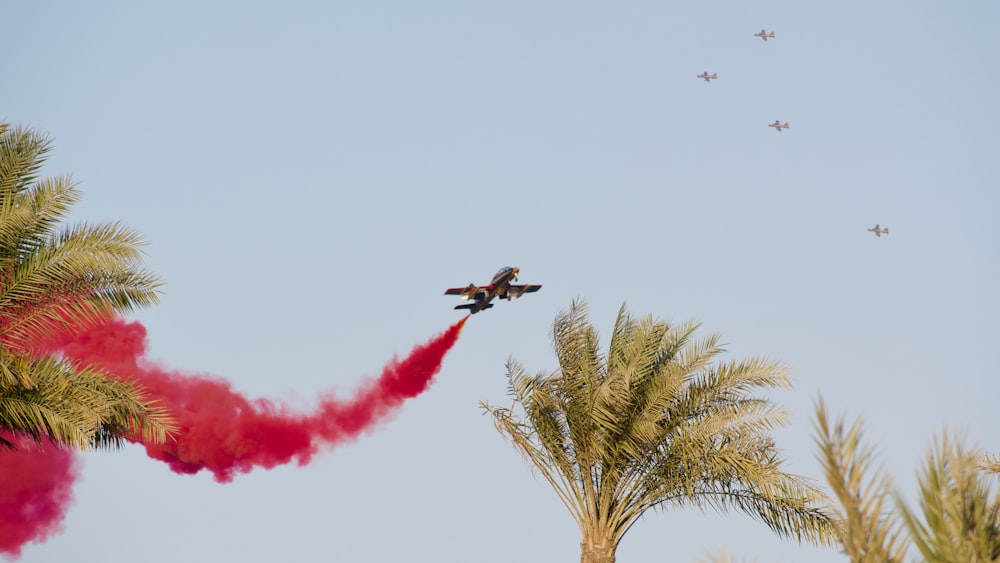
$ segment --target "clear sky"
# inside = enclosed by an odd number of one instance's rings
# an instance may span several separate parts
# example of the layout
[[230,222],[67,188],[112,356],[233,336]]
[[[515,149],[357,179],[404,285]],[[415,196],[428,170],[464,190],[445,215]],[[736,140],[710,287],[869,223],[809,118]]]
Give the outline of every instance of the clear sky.
[[[432,388],[375,431],[308,464],[259,470],[220,485],[207,473],[179,476],[137,448],[86,454],[63,532],[24,549],[23,563],[63,562],[482,562],[579,560],[579,532],[556,496],[500,436],[476,404],[507,403],[504,363],[511,355],[533,372],[556,368],[548,334],[553,317],[576,297],[587,298],[595,322],[606,334],[623,300],[637,314],[702,321],[704,333],[720,332],[733,357],[757,354],[784,360],[796,370],[796,387],[772,395],[789,410],[792,424],[775,435],[792,471],[820,480],[812,439],[813,401],[821,393],[831,410],[864,416],[882,461],[908,496],[931,434],[946,424],[987,450],[998,452],[1000,250],[1000,4],[993,1],[691,2],[373,2],[18,2],[1,7],[6,53],[0,64],[0,117],[45,131],[56,141],[46,175],[71,173],[84,194],[73,221],[123,220],[149,240],[147,264],[168,282],[162,305],[134,316],[148,328],[150,355],[175,370],[225,377],[240,391],[309,409],[323,390],[345,391],[460,318],[444,288],[487,281],[503,265],[520,266],[522,282],[544,284],[542,291],[472,317]],[[838,553],[782,541],[747,515],[651,512],[625,537],[618,561],[689,561],[718,548],[759,561],[840,561]],[[865,232],[876,223],[891,228],[889,237]],[[763,27],[777,35],[766,43],[752,36]],[[719,73],[711,84],[694,77],[703,71]],[[777,118],[791,126],[783,132],[766,127]]]

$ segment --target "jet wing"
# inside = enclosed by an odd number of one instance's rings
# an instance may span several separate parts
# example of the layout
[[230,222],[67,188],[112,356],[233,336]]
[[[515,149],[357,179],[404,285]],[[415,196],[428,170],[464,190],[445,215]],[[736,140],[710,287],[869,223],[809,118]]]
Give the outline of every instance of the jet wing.
[[469,299],[473,298],[480,293],[486,294],[486,288],[477,286],[474,284],[470,284],[469,286],[461,288],[450,288],[445,291],[444,295],[458,295],[465,299]]
[[517,298],[521,296],[526,293],[531,293],[536,292],[543,286],[539,285],[510,285],[508,289],[508,293],[511,298]]

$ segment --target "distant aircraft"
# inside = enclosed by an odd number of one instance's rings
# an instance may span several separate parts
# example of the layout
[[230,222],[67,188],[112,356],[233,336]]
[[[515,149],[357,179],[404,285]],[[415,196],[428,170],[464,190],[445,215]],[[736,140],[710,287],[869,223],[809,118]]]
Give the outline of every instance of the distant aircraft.
[[516,281],[520,268],[508,266],[500,269],[495,275],[489,285],[483,286],[477,286],[473,284],[463,288],[450,288],[445,291],[445,295],[458,295],[465,300],[474,300],[470,303],[456,306],[455,309],[469,309],[471,315],[494,306],[490,302],[495,298],[500,297],[509,300],[520,297],[524,294],[538,291],[543,286],[539,285],[512,285],[510,281]]
[[717,73],[714,73],[710,75],[709,75],[707,71],[702,74],[697,76],[697,78],[701,78],[708,82],[713,79],[717,79]]
[[790,127],[789,126],[788,121],[783,124],[778,120],[777,119],[774,123],[767,125],[770,127],[774,127],[780,133],[782,129]]
[[875,233],[878,238],[883,234],[889,234],[889,227],[884,228],[880,228],[879,224],[877,224],[872,228],[866,229],[871,232]]
[[755,37],[759,37],[761,38],[766,42],[768,38],[774,38],[776,34],[772,31],[773,32],[766,32],[763,28],[760,33],[754,34]]

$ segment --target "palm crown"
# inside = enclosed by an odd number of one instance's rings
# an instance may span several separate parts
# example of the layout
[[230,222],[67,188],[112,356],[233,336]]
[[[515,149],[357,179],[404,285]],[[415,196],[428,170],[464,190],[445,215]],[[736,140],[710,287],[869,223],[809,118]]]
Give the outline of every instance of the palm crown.
[[618,315],[606,355],[600,352],[597,332],[589,321],[584,303],[576,303],[556,318],[553,329],[554,345],[559,364],[558,371],[530,376],[517,362],[508,362],[509,386],[515,405],[512,409],[483,405],[493,416],[497,427],[542,474],[577,521],[583,535],[581,561],[613,561],[616,547],[629,529],[647,509],[691,506],[721,509],[738,508],[756,517],[780,535],[828,545],[837,533],[830,516],[814,505],[824,497],[804,479],[782,472],[780,456],[768,431],[787,422],[786,415],[767,400],[751,394],[757,390],[790,386],[787,369],[778,362],[756,358],[713,364],[722,351],[717,334],[694,340],[697,325],[691,322],[675,325],[648,317],[634,320],[623,305]]
[[51,142],[30,130],[0,122],[0,431],[0,443],[13,448],[19,435],[41,441],[45,436],[67,446],[84,447],[119,444],[128,432],[137,432],[148,439],[162,441],[170,429],[167,414],[148,400],[137,384],[111,379],[84,366],[75,366],[39,352],[37,344],[59,330],[77,330],[115,314],[156,303],[160,281],[141,266],[139,248],[143,243],[137,233],[117,223],[63,227],[59,226],[80,195],[68,177],[38,178]]

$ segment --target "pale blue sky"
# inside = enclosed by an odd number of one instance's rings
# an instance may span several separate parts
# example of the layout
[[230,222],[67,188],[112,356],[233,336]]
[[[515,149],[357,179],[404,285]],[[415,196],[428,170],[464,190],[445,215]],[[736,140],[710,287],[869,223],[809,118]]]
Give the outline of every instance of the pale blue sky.
[[[1000,6],[996,2],[852,1],[834,3],[780,2],[331,2],[9,3],[2,8],[7,54],[1,63],[0,117],[45,131],[56,140],[47,175],[71,173],[85,195],[74,220],[124,220],[148,239],[148,264],[169,282],[161,306],[135,316],[149,328],[151,356],[176,369],[225,377],[242,391],[308,408],[320,390],[347,389],[460,318],[444,288],[487,280],[502,265],[519,265],[523,282],[544,284],[543,291],[473,317],[430,391],[412,401],[390,423],[352,445],[321,455],[309,466],[257,471],[220,486],[207,474],[180,477],[136,448],[87,455],[64,532],[25,550],[21,562],[468,562],[578,560],[579,532],[557,499],[482,416],[477,401],[507,403],[503,363],[512,355],[533,371],[555,369],[547,332],[554,316],[577,296],[588,298],[595,323],[606,332],[624,299],[635,313],[702,321],[704,332],[720,332],[734,356],[758,354],[785,360],[796,370],[796,387],[773,396],[790,411],[793,424],[776,435],[793,471],[820,479],[812,444],[812,402],[821,392],[832,411],[864,415],[884,462],[907,494],[932,432],[946,424],[995,453],[1000,371],[995,367],[1000,309],[1000,109]],[[690,561],[717,547],[762,561],[839,561],[838,553],[783,542],[747,515],[649,514],[624,538],[618,561]],[[892,231],[880,240],[864,230],[877,222]],[[778,36],[765,43],[752,35],[764,27]],[[777,118],[791,123],[781,134],[766,126]],[[694,78],[704,70],[720,74],[711,84]]]

